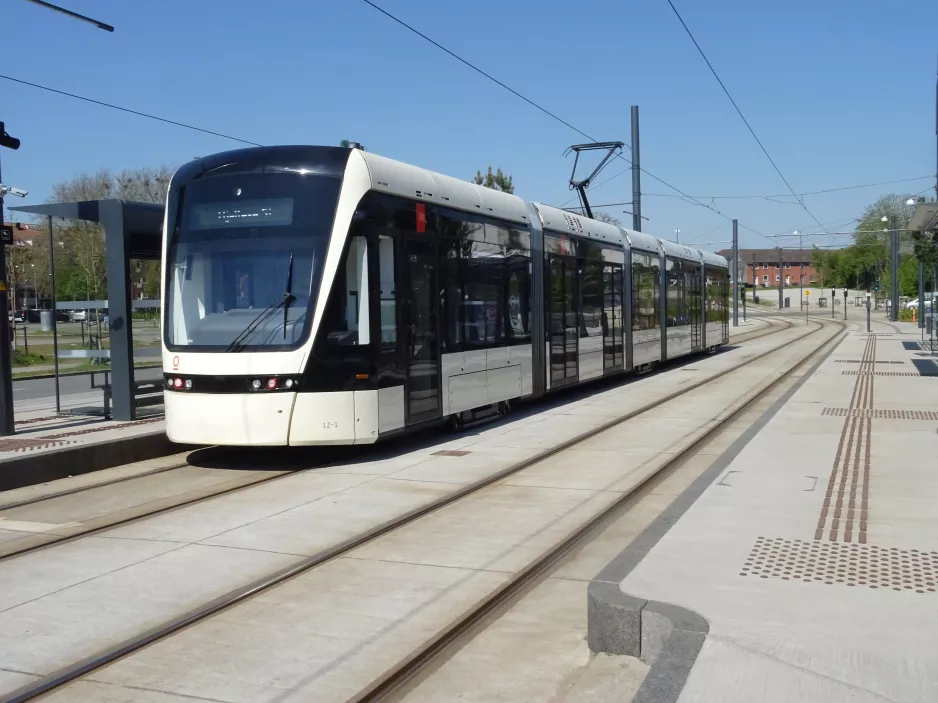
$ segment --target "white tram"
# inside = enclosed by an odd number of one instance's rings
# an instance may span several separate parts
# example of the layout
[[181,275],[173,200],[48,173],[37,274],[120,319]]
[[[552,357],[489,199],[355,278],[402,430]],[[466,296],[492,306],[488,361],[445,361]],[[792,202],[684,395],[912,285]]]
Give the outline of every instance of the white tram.
[[646,369],[663,360],[713,349],[728,342],[728,265],[722,257],[434,173],[354,148],[279,146],[232,151],[191,161],[174,174],[167,202],[163,256],[163,360],[167,435],[175,442],[229,445],[315,445],[364,443],[447,419],[461,423],[505,410],[516,400],[536,397],[595,378]]

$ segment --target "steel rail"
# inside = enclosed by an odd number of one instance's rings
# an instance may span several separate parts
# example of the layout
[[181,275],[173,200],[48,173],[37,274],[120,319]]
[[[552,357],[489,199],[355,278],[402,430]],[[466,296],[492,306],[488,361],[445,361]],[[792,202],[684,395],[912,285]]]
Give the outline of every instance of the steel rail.
[[828,324],[841,326],[841,330],[819,347],[814,349],[792,367],[790,371],[772,380],[765,386],[752,391],[734,410],[657,469],[630,488],[612,503],[597,513],[559,542],[535,559],[508,581],[468,610],[425,644],[354,697],[347,703],[372,703],[389,700],[406,689],[431,666],[440,665],[438,658],[456,649],[461,641],[485,626],[492,617],[503,611],[557,567],[572,550],[584,543],[599,530],[616,518],[632,503],[716,436],[726,429],[754,403],[787,379],[791,373],[804,366],[823,353],[830,353],[847,333],[845,323],[837,321]]
[[[87,529],[6,552],[0,551],[0,562],[100,533],[109,529],[122,526],[206,501],[238,491],[247,489],[270,482],[301,471],[320,466],[288,470],[219,491],[212,492],[138,514],[132,515]],[[66,490],[0,506],[0,513],[8,510],[110,486],[124,482],[151,476],[192,465],[187,463],[160,468],[144,473]],[[738,344],[781,332],[792,327],[792,322],[785,320],[780,320],[787,326],[775,326],[773,320],[768,323],[769,329],[762,329],[740,335],[734,342]],[[206,447],[203,449],[213,449],[217,447]],[[681,356],[682,360],[689,357]]]
[[817,328],[801,334],[779,346],[745,359],[736,366],[690,384],[582,433],[449,494],[399,515],[277,571],[246,584],[136,635],[117,643],[21,687],[0,698],[0,703],[23,703],[50,692],[242,602],[417,520],[476,493],[489,486],[610,429],[697,389],[719,380],[822,330],[829,323],[821,321]]

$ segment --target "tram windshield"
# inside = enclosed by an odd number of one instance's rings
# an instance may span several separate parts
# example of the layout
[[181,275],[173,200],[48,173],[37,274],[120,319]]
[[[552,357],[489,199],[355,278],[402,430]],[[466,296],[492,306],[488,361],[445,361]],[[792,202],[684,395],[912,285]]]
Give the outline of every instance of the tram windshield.
[[167,271],[166,342],[168,346],[223,351],[269,351],[294,347],[306,337],[320,281],[341,182],[328,176],[285,173],[249,173],[196,180],[182,189],[177,218],[168,228],[172,234],[167,251]]

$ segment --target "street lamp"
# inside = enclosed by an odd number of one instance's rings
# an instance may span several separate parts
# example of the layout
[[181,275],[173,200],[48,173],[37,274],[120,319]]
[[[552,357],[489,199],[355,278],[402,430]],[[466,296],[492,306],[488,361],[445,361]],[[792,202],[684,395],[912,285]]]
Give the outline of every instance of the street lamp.
[[676,240],[675,238],[676,243],[680,243],[679,242],[680,229],[675,229],[675,234]]
[[888,229],[883,231],[890,231],[891,249],[891,273],[890,316],[889,314],[890,321],[898,321],[898,302],[899,298],[898,291],[899,244],[899,238],[894,215],[884,215],[881,219],[881,221],[890,225]]
[[[918,318],[918,326],[922,331],[922,338],[924,341],[925,315],[925,303],[924,298],[925,276],[925,266],[924,261],[920,258],[918,264],[918,308],[917,312]],[[906,205],[911,208],[915,206],[916,202],[915,198],[910,198],[906,201]],[[932,314],[934,314],[934,299],[932,302]]]

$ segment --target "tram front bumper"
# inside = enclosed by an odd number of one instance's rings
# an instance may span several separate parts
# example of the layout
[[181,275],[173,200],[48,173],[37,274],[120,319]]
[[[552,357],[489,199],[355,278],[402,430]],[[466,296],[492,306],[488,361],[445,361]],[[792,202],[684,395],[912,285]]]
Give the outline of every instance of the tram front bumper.
[[288,392],[241,394],[202,394],[165,390],[164,396],[167,436],[171,441],[186,444],[209,444],[247,446],[284,446],[289,444],[290,425],[293,409],[297,394]]
[[186,444],[212,444],[238,446],[288,446],[344,445],[373,443],[378,437],[378,391],[296,393],[204,394],[166,390],[164,394],[167,435],[171,441]]

